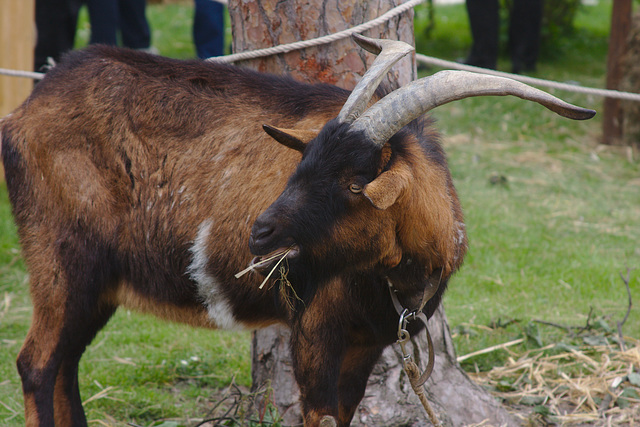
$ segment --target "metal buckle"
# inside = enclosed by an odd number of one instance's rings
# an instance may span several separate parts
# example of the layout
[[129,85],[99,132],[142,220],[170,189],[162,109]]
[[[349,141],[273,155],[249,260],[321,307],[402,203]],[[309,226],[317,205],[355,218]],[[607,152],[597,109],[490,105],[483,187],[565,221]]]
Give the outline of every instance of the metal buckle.
[[409,333],[407,329],[407,325],[410,320],[414,320],[416,317],[416,313],[411,311],[410,313],[408,309],[404,309],[400,315],[397,334],[398,338],[397,342],[400,346],[404,363],[411,359],[411,355],[407,349],[406,344],[411,338]]

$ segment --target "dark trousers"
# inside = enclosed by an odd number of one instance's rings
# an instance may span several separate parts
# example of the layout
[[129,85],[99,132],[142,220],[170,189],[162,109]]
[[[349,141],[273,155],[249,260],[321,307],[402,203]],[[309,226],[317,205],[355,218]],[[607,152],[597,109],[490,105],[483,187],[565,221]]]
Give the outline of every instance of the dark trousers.
[[221,4],[212,0],[195,0],[195,7],[193,29],[193,37],[198,57],[203,59],[215,56],[221,56],[224,52],[224,6]]
[[101,44],[118,45],[118,31],[120,31],[123,46],[135,49],[145,49],[150,47],[150,29],[145,15],[146,7],[146,0],[87,0],[91,27],[90,44]]
[[43,66],[47,66],[49,57],[58,62],[63,53],[73,48],[76,30],[78,13],[81,5],[81,0],[36,0],[35,9],[35,17],[37,33],[37,38],[34,53],[34,71],[43,71]]
[[[538,58],[543,7],[543,0],[514,0],[510,15],[509,30],[509,51],[511,56],[513,71],[518,72],[535,69],[535,65]],[[500,27],[499,14],[499,0],[466,0],[466,4],[473,41],[471,50],[466,62],[471,65],[494,69],[496,68],[499,49],[499,31]]]

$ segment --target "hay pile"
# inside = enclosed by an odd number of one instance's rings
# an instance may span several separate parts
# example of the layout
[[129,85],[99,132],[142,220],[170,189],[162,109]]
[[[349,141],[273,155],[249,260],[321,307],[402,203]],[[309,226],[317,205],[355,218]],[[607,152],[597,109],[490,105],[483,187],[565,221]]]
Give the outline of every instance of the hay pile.
[[475,381],[486,387],[497,397],[503,400],[506,406],[526,425],[534,426],[545,425],[640,425],[640,340],[625,338],[628,346],[623,350],[607,345],[576,347],[555,344],[518,355],[512,353],[504,367],[495,367],[490,371],[469,374]]

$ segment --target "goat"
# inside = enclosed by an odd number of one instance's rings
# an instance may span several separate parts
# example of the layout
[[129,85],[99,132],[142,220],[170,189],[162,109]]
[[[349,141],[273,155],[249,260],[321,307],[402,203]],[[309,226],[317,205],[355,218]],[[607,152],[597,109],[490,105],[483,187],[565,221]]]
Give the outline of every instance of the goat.
[[[467,245],[463,216],[436,130],[422,115],[442,103],[477,95],[514,95],[541,103],[559,114],[576,119],[588,119],[596,112],[571,105],[538,90],[510,80],[462,72],[444,71],[407,85],[378,100],[374,92],[394,63],[413,49],[406,43],[360,37],[355,40],[364,48],[379,55],[352,93],[327,84],[308,84],[225,65],[196,61],[180,61],[123,49],[96,46],[70,53],[36,86],[29,98],[2,123],[2,155],[9,195],[28,271],[34,309],[32,323],[16,363],[23,383],[26,425],[87,425],[78,388],[78,363],[86,347],[120,306],[205,328],[257,328],[276,323],[289,325],[295,376],[300,387],[305,425],[349,425],[363,394],[371,371],[383,348],[395,341],[398,321],[387,285],[391,282],[403,306],[433,314],[451,275],[461,266]],[[287,263],[289,286],[279,286],[273,278],[260,290],[260,274],[234,275],[249,264],[263,274],[280,262]],[[411,334],[421,327],[410,325]]]

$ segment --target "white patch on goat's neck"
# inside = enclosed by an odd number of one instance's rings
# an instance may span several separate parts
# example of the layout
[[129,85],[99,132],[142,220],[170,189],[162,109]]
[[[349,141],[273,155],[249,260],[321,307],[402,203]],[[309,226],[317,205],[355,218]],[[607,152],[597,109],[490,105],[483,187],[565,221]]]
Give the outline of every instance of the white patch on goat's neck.
[[207,269],[209,259],[207,251],[207,244],[213,222],[209,218],[200,224],[197,235],[190,250],[193,256],[191,264],[187,268],[187,273],[192,280],[197,284],[199,295],[207,309],[209,318],[218,328],[225,329],[244,329],[244,326],[236,320],[229,304],[221,292],[221,286],[218,280],[209,273]]
[[464,241],[465,237],[465,231],[466,225],[462,222],[456,222],[456,232],[457,230],[456,242],[458,245],[462,245]]
[[[462,246],[465,240],[466,232],[466,225],[462,222],[457,221],[455,231],[456,229],[456,236],[454,237],[454,241],[455,245],[459,247]],[[457,261],[459,257],[455,255],[453,260]]]

